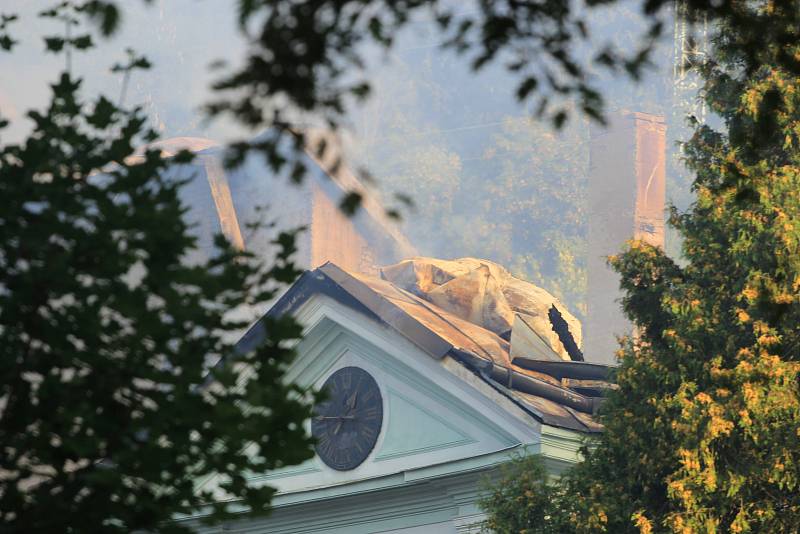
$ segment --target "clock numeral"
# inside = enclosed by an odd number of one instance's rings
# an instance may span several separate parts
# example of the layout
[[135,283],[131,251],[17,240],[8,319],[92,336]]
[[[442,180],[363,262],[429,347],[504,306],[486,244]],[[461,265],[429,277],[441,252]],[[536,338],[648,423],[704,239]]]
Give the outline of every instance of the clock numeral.
[[322,457],[328,456],[331,448],[331,444],[327,437],[323,437],[317,444],[316,448],[319,455]]
[[326,400],[318,404],[315,408],[315,415],[323,415],[327,410],[330,403],[330,402]]
[[360,433],[365,439],[370,440],[374,439],[377,435],[376,429],[371,426],[366,426],[362,428]]
[[367,419],[371,419],[375,418],[379,416],[379,412],[378,407],[374,406],[364,410],[361,414],[362,416]]
[[362,397],[363,402],[368,402],[372,400],[373,399],[375,395],[375,391],[371,389],[369,389]]
[[352,461],[352,457],[350,449],[342,449],[340,452],[340,458],[339,463],[342,465],[350,465]]

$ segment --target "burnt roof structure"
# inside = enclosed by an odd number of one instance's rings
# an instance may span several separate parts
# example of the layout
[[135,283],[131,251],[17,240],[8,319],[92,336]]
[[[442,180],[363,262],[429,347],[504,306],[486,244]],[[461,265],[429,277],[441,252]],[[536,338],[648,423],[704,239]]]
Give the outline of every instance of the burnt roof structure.
[[[315,295],[324,295],[353,310],[385,325],[399,333],[434,359],[450,358],[457,362],[543,424],[586,433],[598,433],[603,429],[592,417],[602,402],[603,391],[614,387],[610,380],[612,368],[605,365],[557,359],[543,359],[534,354],[526,356],[512,350],[514,334],[512,329],[511,342],[491,330],[462,318],[382,278],[346,271],[330,262],[318,268],[304,273],[267,313],[271,318],[293,313]],[[259,320],[241,339],[237,348],[243,352],[249,351],[264,338],[264,324]]]
[[[182,201],[188,209],[187,218],[198,241],[197,260],[206,259],[214,254],[214,236],[221,232],[236,247],[266,258],[272,257],[277,249],[273,242],[280,231],[291,231],[304,226],[307,230],[298,235],[296,261],[302,268],[313,268],[332,260],[350,270],[376,273],[380,265],[416,254],[416,250],[390,217],[374,192],[342,161],[341,149],[327,131],[311,130],[306,133],[303,160],[308,170],[306,179],[298,185],[276,174],[259,153],[250,153],[239,167],[225,169],[226,148],[209,139],[182,137],[163,140],[148,146],[161,150],[163,156],[170,157],[182,150],[189,150],[197,156],[192,162],[170,166],[166,176],[187,181],[180,191]],[[360,209],[350,218],[339,211],[339,205],[352,192],[361,198]],[[263,223],[259,231],[253,231],[247,226],[255,222]],[[318,148],[323,145],[328,147],[323,152]]]

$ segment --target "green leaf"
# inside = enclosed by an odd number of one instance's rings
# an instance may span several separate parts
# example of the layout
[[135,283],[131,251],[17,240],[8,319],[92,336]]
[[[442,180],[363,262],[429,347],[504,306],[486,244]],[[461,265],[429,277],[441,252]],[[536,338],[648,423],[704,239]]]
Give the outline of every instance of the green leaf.
[[92,47],[93,43],[90,35],[86,34],[87,35],[80,36],[72,39],[71,43],[76,49],[80,50],[84,50]]
[[342,212],[348,216],[352,216],[357,211],[361,204],[362,198],[361,194],[357,192],[353,191],[349,191],[342,199],[339,205]]
[[6,35],[0,35],[0,48],[6,51],[11,51],[14,45],[19,42]]
[[103,0],[88,0],[79,6],[78,10],[87,14],[100,28],[101,34],[106,37],[112,35],[119,27],[121,17],[119,9],[115,2]]
[[87,117],[87,121],[92,125],[99,129],[104,129],[110,126],[113,121],[114,114],[117,110],[115,106],[107,99],[105,97],[101,96],[98,100],[92,113]]
[[561,129],[565,123],[568,117],[567,111],[563,110],[559,110],[553,117],[552,121],[554,126],[557,130]]
[[58,37],[47,37],[43,40],[45,40],[46,50],[53,52],[60,52],[63,48],[65,44],[65,39]]
[[538,79],[532,76],[527,78],[521,83],[517,89],[516,95],[518,100],[524,100],[530,93],[536,89],[538,85]]

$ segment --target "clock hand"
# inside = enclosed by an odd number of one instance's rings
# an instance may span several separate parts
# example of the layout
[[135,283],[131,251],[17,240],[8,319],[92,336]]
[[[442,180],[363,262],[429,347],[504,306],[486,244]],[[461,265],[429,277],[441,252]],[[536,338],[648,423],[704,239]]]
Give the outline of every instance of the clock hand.
[[319,416],[315,417],[315,420],[338,420],[351,419],[355,419],[355,416],[351,416],[349,415],[347,416]]
[[351,396],[348,400],[347,403],[349,409],[352,410],[355,408],[358,393],[357,389]]

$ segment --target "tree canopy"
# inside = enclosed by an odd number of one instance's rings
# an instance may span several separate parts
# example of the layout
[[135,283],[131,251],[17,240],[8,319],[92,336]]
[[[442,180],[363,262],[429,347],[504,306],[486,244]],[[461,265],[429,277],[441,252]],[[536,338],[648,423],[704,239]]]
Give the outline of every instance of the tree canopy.
[[[335,129],[347,122],[348,103],[363,101],[370,93],[371,75],[366,58],[369,43],[390,50],[398,31],[423,16],[435,20],[440,36],[440,46],[464,58],[476,70],[499,64],[516,79],[516,96],[540,116],[561,127],[574,109],[602,122],[605,106],[602,90],[593,74],[597,67],[638,79],[651,62],[659,38],[666,34],[674,13],[675,0],[641,0],[634,3],[649,22],[638,39],[595,41],[591,11],[620,3],[616,0],[583,0],[579,2],[543,2],[479,0],[469,7],[444,0],[417,0],[398,2],[383,0],[322,0],[310,2],[283,2],[279,0],[241,0],[237,5],[239,25],[249,44],[245,61],[240,67],[223,67],[216,88],[220,97],[207,106],[212,115],[229,114],[251,128],[272,128],[258,144],[238,143],[231,163],[242,160],[245,150],[261,150],[276,169],[285,169],[294,178],[300,180],[306,169],[298,151],[285,150],[287,129],[306,120],[323,121]],[[723,23],[747,73],[766,63],[778,65],[791,75],[800,72],[800,60],[785,49],[800,38],[800,2],[796,0],[743,2],[736,0],[682,0],[684,14],[693,22]],[[121,8],[117,0],[79,0],[82,14],[95,21],[103,34],[111,34],[121,21]],[[13,44],[15,38],[0,24],[0,46]],[[349,198],[342,205],[354,207],[358,204]]]
[[[291,318],[264,320],[269,337],[261,346],[247,350],[235,350],[234,342],[278,289],[299,274],[292,261],[294,234],[279,235],[276,256],[266,263],[234,248],[220,236],[216,255],[202,265],[186,261],[196,246],[179,195],[183,181],[168,178],[168,167],[191,160],[187,151],[167,160],[146,144],[156,139],[139,108],[128,109],[104,96],[86,97],[68,65],[53,84],[49,108],[28,112],[35,127],[23,142],[0,147],[0,334],[0,529],[4,532],[82,532],[183,531],[178,523],[168,522],[178,513],[200,512],[215,522],[231,515],[236,507],[266,513],[274,488],[247,484],[246,475],[300,462],[314,454],[303,426],[313,396],[284,381],[284,372],[294,356],[291,344],[302,331]],[[95,12],[65,2],[42,14],[65,22],[68,32],[46,38],[48,50],[68,56],[93,46],[91,35],[78,33],[81,14]],[[116,68],[126,84],[134,70],[149,66],[145,59],[133,54]],[[212,478],[217,483],[214,491],[199,484]]]
[[[702,124],[687,147],[688,163],[695,176],[696,201],[685,215],[673,211],[671,222],[683,235],[686,266],[675,265],[662,251],[636,243],[613,260],[625,290],[624,308],[641,333],[624,345],[618,379],[621,391],[612,397],[604,419],[608,430],[590,457],[585,473],[595,481],[590,492],[619,523],[619,530],[633,516],[641,532],[794,532],[800,522],[800,434],[797,287],[800,279],[799,230],[800,215],[798,139],[800,78],[775,61],[750,72],[739,67],[749,59],[728,27],[723,27],[714,55],[718,62],[705,67],[707,105],[725,121],[719,132]],[[781,53],[798,53],[796,42]]]
[[[694,176],[695,201],[685,214],[673,209],[670,222],[682,235],[684,264],[677,264],[660,249],[635,241],[611,261],[621,276],[624,309],[637,328],[635,335],[623,341],[616,377],[619,389],[610,393],[601,416],[606,431],[585,452],[586,460],[559,482],[554,511],[568,510],[571,526],[558,532],[678,532],[796,532],[800,519],[800,365],[798,354],[798,286],[800,279],[800,157],[798,152],[800,116],[800,76],[787,70],[780,58],[799,51],[797,43],[786,44],[757,69],[741,68],[750,61],[751,51],[742,50],[733,26],[723,25],[704,71],[706,103],[724,121],[718,130],[699,123],[687,148],[687,163]],[[553,510],[537,509],[525,519],[532,525]]]
[[[167,163],[154,149],[135,154],[134,147],[154,139],[139,113],[103,98],[87,101],[69,67],[69,55],[94,45],[91,33],[75,33],[87,17],[107,36],[120,24],[119,3],[111,0],[62,1],[44,15],[64,21],[67,33],[46,39],[48,50],[67,56],[68,69],[55,81],[50,108],[30,114],[35,130],[21,143],[0,148],[0,183],[5,201],[0,213],[0,333],[2,337],[0,454],[0,517],[6,529],[62,532],[179,529],[179,524],[163,523],[177,512],[205,509],[212,495],[194,488],[197,480],[218,475],[224,490],[255,513],[266,511],[273,490],[248,486],[244,476],[308,458],[312,454],[301,424],[309,414],[301,392],[281,380],[300,329],[290,321],[267,321],[267,343],[247,354],[235,353],[230,335],[246,324],[229,313],[268,299],[297,273],[291,262],[292,235],[280,237],[281,254],[267,268],[221,241],[219,255],[200,267],[182,261],[193,245],[177,195],[180,185],[163,177]],[[675,263],[658,250],[637,243],[613,261],[626,283],[625,309],[640,331],[623,346],[618,392],[611,396],[604,417],[607,431],[584,465],[566,479],[570,521],[577,531],[791,531],[798,522],[797,282],[798,278],[797,81],[800,70],[798,2],[686,0],[691,18],[706,17],[723,28],[714,61],[706,67],[706,98],[725,123],[724,131],[701,127],[689,146],[689,163],[696,173],[697,200],[690,211],[671,218],[684,237],[685,267]],[[609,1],[561,2],[478,1],[472,11],[441,0],[363,0],[295,2],[240,0],[239,21],[252,46],[243,66],[220,75],[218,100],[208,105],[211,115],[230,114],[250,128],[273,127],[258,145],[273,166],[301,180],[303,161],[280,142],[295,123],[312,114],[335,127],[342,124],[348,103],[370,94],[362,44],[392,47],[394,34],[423,12],[432,16],[441,32],[442,46],[464,56],[476,70],[497,63],[517,77],[517,97],[559,128],[567,122],[569,101],[590,118],[603,120],[603,98],[575,49],[592,36],[584,12]],[[671,1],[645,0],[640,4],[653,23],[632,49],[600,45],[589,61],[636,78],[647,64]],[[14,48],[13,15],[0,17],[0,49]],[[147,62],[134,55],[118,68],[124,79]],[[212,519],[224,518],[230,510],[224,502],[209,509]],[[254,145],[242,143],[233,147],[232,164]]]

